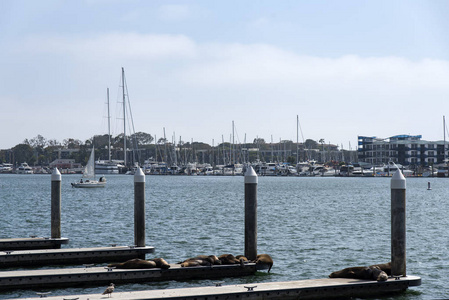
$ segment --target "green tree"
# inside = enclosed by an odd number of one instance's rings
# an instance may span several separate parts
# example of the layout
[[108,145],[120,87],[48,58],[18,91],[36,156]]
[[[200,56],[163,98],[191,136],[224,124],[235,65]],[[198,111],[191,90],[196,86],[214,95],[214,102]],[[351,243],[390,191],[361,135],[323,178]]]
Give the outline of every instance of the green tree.
[[19,144],[12,148],[12,149],[14,153],[16,163],[31,162],[34,152],[32,147],[28,144]]

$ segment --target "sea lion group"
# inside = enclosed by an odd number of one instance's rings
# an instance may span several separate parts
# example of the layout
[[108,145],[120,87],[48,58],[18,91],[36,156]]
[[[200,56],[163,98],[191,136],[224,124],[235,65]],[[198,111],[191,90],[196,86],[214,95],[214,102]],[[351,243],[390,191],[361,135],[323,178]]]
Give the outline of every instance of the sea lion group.
[[[242,255],[234,256],[231,254],[223,254],[218,257],[214,255],[199,255],[177,263],[184,267],[188,267],[207,266],[211,267],[215,265],[227,265],[240,264],[241,267],[250,262],[247,258]],[[108,265],[108,268],[126,269],[142,269],[159,268],[166,269],[170,268],[170,264],[163,258],[157,258],[146,260],[136,258],[120,263],[112,263]],[[268,268],[268,272],[270,271],[273,264],[272,258],[267,254],[259,254],[253,262],[260,266]]]
[[268,268],[268,272],[270,271],[273,264],[273,261],[270,255],[266,254],[261,254],[257,255],[256,260],[250,262],[244,255],[239,255],[235,256],[231,254],[223,254],[218,257],[214,255],[201,255],[187,259],[177,264],[181,264],[181,267],[206,266],[221,265],[229,265],[238,264],[243,267],[246,263],[253,262],[257,264],[255,265],[265,266]]
[[353,267],[347,268],[334,272],[329,275],[330,278],[349,278],[370,280],[385,281],[387,280],[389,275],[391,275],[391,262],[388,263],[373,265],[366,267]]

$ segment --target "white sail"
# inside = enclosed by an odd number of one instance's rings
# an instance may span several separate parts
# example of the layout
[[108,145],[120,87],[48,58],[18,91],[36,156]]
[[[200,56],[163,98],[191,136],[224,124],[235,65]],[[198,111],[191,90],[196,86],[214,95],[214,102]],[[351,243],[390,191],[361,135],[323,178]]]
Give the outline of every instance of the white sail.
[[95,176],[95,165],[94,152],[94,148],[92,148],[91,154],[87,164],[84,169],[83,174],[83,178],[94,178]]

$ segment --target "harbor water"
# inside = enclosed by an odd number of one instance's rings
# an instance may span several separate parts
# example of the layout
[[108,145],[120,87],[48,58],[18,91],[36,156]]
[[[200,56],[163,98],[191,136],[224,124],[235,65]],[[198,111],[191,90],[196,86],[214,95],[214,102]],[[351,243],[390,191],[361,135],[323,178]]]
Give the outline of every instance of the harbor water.
[[[258,177],[258,253],[269,253],[275,262],[270,273],[262,271],[253,276],[237,278],[223,278],[223,285],[322,278],[341,268],[389,262],[391,257],[390,224],[390,178],[286,177]],[[244,177],[238,176],[146,176],[146,245],[155,247],[155,252],[146,258],[163,257],[171,264],[201,254],[219,254],[230,253],[235,255],[244,254]],[[381,299],[434,299],[449,298],[447,280],[449,276],[449,238],[448,233],[449,181],[441,178],[407,178],[407,273],[422,277],[422,285]],[[98,189],[75,189],[69,184],[79,179],[79,175],[62,175],[62,236],[70,239],[69,244],[62,247],[89,247],[134,244],[134,177],[127,175],[107,175],[107,187]],[[0,174],[0,238],[24,238],[32,235],[50,237],[51,175],[22,175]],[[213,286],[216,280],[190,280],[116,285],[116,292],[203,286]],[[90,286],[59,289],[44,289],[53,295],[65,295],[101,293],[105,287]],[[0,299],[31,297],[44,290],[16,290],[0,293]],[[430,181],[432,190],[427,190]]]

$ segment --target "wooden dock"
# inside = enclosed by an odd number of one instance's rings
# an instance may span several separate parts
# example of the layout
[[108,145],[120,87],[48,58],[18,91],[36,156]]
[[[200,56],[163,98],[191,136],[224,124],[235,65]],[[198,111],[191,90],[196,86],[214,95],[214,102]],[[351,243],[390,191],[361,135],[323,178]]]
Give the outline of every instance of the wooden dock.
[[88,285],[107,285],[112,282],[116,284],[125,283],[146,282],[176,280],[203,279],[207,279],[253,275],[256,271],[256,267],[255,263],[250,263],[243,266],[237,265],[218,265],[211,267],[189,267],[183,268],[178,264],[171,264],[170,269],[151,268],[153,269],[109,269],[106,267],[88,267],[56,269],[25,270],[23,271],[6,271],[0,272],[0,290],[61,287]]
[[62,244],[67,244],[70,240],[67,238],[57,238],[35,237],[28,238],[20,238],[0,239],[0,251],[28,250],[35,249],[60,249]]
[[[120,286],[116,285],[112,298],[116,299],[143,300],[193,299],[200,300],[213,299],[220,300],[224,299],[231,300],[249,299],[253,300],[282,299],[323,299],[347,297],[356,297],[375,296],[395,292],[400,292],[412,287],[421,285],[421,278],[416,276],[407,276],[399,279],[391,278],[383,282],[353,279],[335,278],[316,279],[296,281],[256,283],[250,284],[229,285],[188,288],[153,290],[130,292],[120,292]],[[97,294],[76,295],[48,297],[47,300],[64,299],[76,299],[83,300],[88,299],[92,300],[99,299],[103,299],[107,296],[101,294],[106,286],[99,289]],[[39,298],[26,298],[29,300]]]
[[114,246],[114,247],[82,248],[46,249],[38,250],[30,250],[8,251],[0,252],[0,268],[31,266],[58,265],[71,265],[80,264],[101,263],[122,262],[130,259],[137,258],[145,259],[146,254],[155,252],[153,247]]

